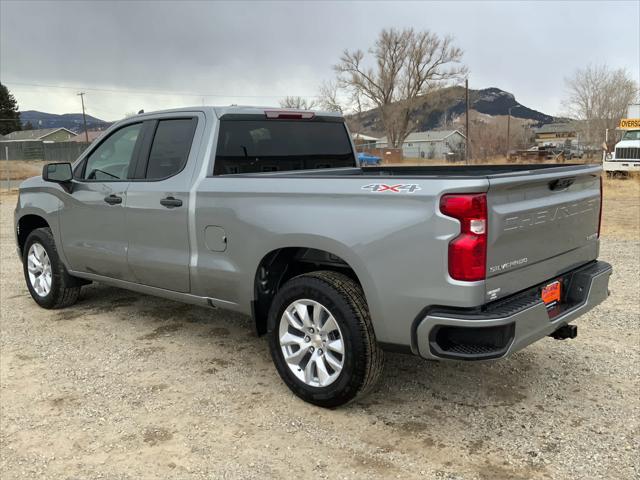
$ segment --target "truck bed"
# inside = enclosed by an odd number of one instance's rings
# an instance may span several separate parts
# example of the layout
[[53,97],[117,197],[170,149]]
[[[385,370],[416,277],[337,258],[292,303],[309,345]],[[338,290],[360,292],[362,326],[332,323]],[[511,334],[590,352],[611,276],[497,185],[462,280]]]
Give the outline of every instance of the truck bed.
[[598,164],[496,164],[493,165],[418,166],[379,166],[352,168],[323,169],[294,171],[268,172],[245,174],[235,174],[234,176],[246,177],[263,176],[294,177],[368,177],[437,178],[449,177],[464,178],[519,176],[549,172],[558,173],[565,171],[575,173],[582,170],[592,168]]
[[[437,218],[438,204],[441,195],[452,192],[487,192],[489,222],[487,255],[486,300],[491,301],[522,290],[530,286],[552,278],[597,258],[600,197],[599,177],[601,169],[600,164],[502,164],[496,165],[430,166],[384,166],[243,174],[231,175],[235,177],[271,178],[290,179],[294,184],[279,184],[280,196],[284,192],[299,189],[307,195],[340,196],[342,206],[348,205],[344,195],[352,196],[351,203],[366,217],[367,207],[361,201],[362,195],[371,200],[370,194],[379,190],[366,190],[370,186],[386,183],[410,184],[416,188],[409,190],[385,189],[380,192],[391,192],[396,201],[378,205],[378,213],[392,208],[401,216],[411,211],[412,206],[400,199],[421,199],[427,203],[424,207],[432,222]],[[356,183],[358,178],[374,185],[351,187],[343,183],[351,179]],[[376,201],[388,202],[389,193],[376,196]],[[309,184],[294,179],[309,179]],[[256,184],[257,189],[267,188]]]

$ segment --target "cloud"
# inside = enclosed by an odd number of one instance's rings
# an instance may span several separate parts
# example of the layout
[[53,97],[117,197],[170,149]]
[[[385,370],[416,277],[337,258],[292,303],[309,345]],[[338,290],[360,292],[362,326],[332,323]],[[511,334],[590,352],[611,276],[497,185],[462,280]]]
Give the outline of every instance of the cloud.
[[[231,103],[273,105],[286,95],[314,96],[321,82],[334,76],[331,68],[343,49],[368,48],[381,28],[409,26],[453,35],[464,50],[472,88],[495,86],[511,92],[525,105],[550,113],[558,113],[564,86],[563,78],[588,63],[606,63],[640,74],[639,4],[634,2],[600,4],[595,2],[535,3],[509,2],[404,2],[231,2],[1,2],[0,7],[0,78],[15,94],[22,109],[35,109],[61,113],[80,110],[76,89],[85,89],[89,113],[108,119],[118,118],[127,112],[190,105]],[[33,85],[55,85],[69,88],[38,87]]]

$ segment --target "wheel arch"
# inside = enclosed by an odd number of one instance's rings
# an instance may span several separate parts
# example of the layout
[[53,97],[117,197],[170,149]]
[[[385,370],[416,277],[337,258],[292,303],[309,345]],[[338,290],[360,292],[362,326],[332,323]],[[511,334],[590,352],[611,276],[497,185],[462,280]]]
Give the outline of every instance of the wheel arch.
[[27,238],[31,232],[39,228],[51,228],[51,226],[47,220],[42,215],[35,213],[29,213],[21,216],[16,223],[16,234],[17,244],[21,257],[23,254],[24,247]]
[[255,330],[258,335],[266,334],[273,326],[268,324],[268,314],[273,298],[281,286],[288,280],[302,274],[322,270],[331,270],[340,272],[350,277],[366,290],[363,282],[368,279],[366,272],[355,262],[347,260],[344,255],[335,253],[336,249],[326,250],[328,249],[305,246],[289,246],[272,249],[264,255],[258,265],[254,274],[253,293],[253,299],[251,303],[251,311]]
[[[39,178],[34,177],[25,181],[21,184],[15,214],[14,232],[18,248],[21,254],[28,234],[37,228],[50,228],[57,245],[60,241],[58,228],[59,212],[63,206],[61,198],[63,188],[56,184],[44,182]],[[59,254],[64,260],[63,252],[59,250]]]

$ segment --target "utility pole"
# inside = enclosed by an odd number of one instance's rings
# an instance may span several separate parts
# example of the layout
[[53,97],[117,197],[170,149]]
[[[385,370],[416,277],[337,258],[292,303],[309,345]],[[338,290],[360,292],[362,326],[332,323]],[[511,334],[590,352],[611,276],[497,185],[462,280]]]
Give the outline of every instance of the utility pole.
[[469,116],[469,96],[468,81],[468,77],[465,80],[465,103],[466,107],[465,120],[465,157],[467,166],[471,157],[470,152],[470,147]]
[[10,176],[9,159],[8,146],[5,146],[5,157],[7,161],[7,191],[10,191],[11,187]]
[[509,107],[508,110],[507,132],[507,148],[506,153],[507,161],[509,157],[510,145],[510,127],[511,115],[511,111],[513,107]]
[[87,143],[89,143],[87,127],[86,119],[84,102],[84,98],[85,92],[81,92],[76,95],[81,96],[82,110],[84,127],[86,144]]

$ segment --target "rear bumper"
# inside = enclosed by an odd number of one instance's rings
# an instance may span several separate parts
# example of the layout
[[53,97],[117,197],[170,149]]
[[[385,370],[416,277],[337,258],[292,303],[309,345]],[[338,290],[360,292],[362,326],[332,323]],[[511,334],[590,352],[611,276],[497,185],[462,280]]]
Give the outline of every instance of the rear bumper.
[[608,282],[613,269],[607,262],[595,261],[561,276],[565,293],[562,304],[549,311],[540,298],[540,286],[488,305],[484,308],[475,310],[434,308],[419,322],[414,335],[420,356],[434,360],[450,359],[461,360],[485,360],[505,357],[552,333],[588,311],[606,299],[608,295]]

